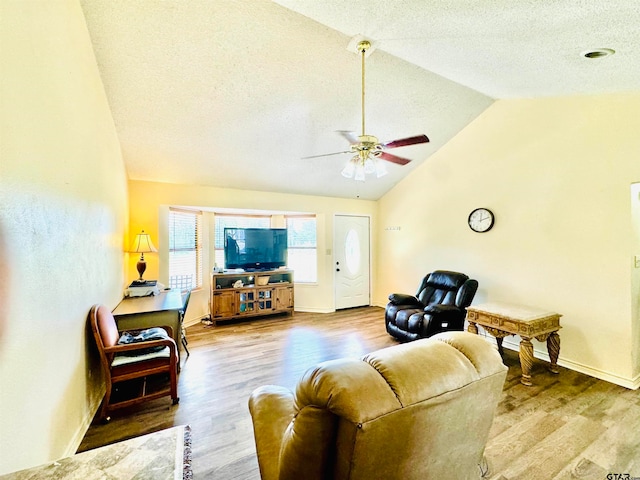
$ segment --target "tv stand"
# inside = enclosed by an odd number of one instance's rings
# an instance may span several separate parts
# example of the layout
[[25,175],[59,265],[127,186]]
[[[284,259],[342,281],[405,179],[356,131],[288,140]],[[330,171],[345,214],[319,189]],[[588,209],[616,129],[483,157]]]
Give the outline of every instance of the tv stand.
[[217,322],[241,319],[248,317],[262,316],[286,313],[292,315],[294,306],[293,271],[285,269],[274,270],[215,273],[211,275],[210,309],[211,319],[215,326]]

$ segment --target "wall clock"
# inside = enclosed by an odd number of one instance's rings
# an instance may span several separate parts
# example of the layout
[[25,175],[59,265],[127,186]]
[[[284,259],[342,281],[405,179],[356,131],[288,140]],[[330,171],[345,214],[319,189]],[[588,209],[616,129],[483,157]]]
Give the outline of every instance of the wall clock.
[[495,218],[493,212],[486,208],[477,208],[471,212],[468,218],[468,225],[473,231],[481,233],[489,231],[493,227]]

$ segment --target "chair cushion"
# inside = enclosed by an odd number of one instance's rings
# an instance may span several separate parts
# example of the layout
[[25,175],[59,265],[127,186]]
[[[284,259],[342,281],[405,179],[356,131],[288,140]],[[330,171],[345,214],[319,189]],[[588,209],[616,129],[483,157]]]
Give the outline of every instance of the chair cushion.
[[428,275],[427,284],[437,289],[454,290],[458,290],[469,277],[466,275],[461,273],[448,271],[435,271]]
[[459,290],[464,284],[468,277],[467,275],[461,273],[448,271],[435,271],[425,277],[418,293],[417,297],[424,305],[435,304],[455,305],[457,294]]
[[150,360],[160,358],[170,358],[170,349],[167,345],[158,351],[148,352],[134,356],[131,354],[127,355],[121,354],[116,354],[111,364],[111,368],[129,364],[136,363]]
[[[128,344],[154,340],[165,340],[170,338],[166,331],[162,328],[158,327],[153,327],[148,329],[142,330],[135,335],[129,332],[123,332],[118,341],[118,345]],[[143,350],[133,350],[128,352],[124,352],[117,355],[139,357],[142,352],[147,353],[157,352],[162,350],[167,347],[160,346],[156,346]]]

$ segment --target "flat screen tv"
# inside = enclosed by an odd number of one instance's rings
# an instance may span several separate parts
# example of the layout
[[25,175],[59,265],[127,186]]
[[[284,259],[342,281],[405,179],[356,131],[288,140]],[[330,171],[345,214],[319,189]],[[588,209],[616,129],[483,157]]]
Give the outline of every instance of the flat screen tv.
[[264,270],[269,270],[287,266],[287,228],[232,228],[226,227],[224,232],[225,269]]

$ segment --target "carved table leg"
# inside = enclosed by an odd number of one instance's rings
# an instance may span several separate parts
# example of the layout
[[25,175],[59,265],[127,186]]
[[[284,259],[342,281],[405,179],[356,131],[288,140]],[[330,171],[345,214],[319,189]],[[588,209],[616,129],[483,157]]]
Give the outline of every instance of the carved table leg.
[[476,324],[472,322],[469,322],[468,328],[468,332],[475,334],[478,334],[478,329]]
[[503,337],[496,337],[497,344],[499,353],[503,360],[504,360],[503,341]]
[[559,356],[560,346],[560,338],[558,332],[552,332],[547,339],[547,348],[550,360],[550,364],[549,369],[553,374],[558,374],[559,372],[557,365],[557,361]]
[[520,349],[519,354],[522,372],[521,383],[527,386],[532,386],[531,377],[531,370],[533,363],[533,346],[529,338],[522,337],[520,344]]

